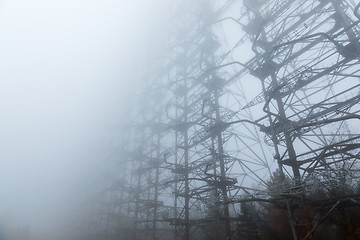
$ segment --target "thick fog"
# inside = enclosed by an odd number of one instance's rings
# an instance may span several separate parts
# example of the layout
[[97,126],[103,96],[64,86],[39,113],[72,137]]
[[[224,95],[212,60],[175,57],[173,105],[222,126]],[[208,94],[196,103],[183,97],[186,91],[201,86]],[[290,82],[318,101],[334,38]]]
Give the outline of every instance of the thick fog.
[[59,1],[37,0],[2,0],[0,4],[0,152],[0,224],[8,229],[20,229],[28,227],[35,232],[54,228],[66,214],[76,207],[91,190],[92,182],[96,177],[98,166],[109,156],[109,149],[116,147],[116,135],[122,120],[126,118],[122,113],[122,109],[131,105],[132,90],[140,71],[148,59],[147,53],[153,37],[161,34],[161,23],[165,20],[166,6],[161,1],[119,0],[63,0]]

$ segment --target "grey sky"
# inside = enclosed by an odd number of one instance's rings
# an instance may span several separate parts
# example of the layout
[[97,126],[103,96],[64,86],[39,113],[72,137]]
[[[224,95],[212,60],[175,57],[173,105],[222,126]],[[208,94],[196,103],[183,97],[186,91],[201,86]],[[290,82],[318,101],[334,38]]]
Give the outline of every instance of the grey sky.
[[86,176],[90,176],[94,168],[112,143],[113,128],[122,117],[120,113],[131,87],[133,80],[142,65],[137,65],[135,59],[143,59],[147,48],[146,41],[149,36],[162,31],[153,28],[164,20],[161,1],[123,0],[52,0],[2,0],[0,4],[0,198],[0,220],[21,224],[37,225],[48,221],[62,207],[80,192]]

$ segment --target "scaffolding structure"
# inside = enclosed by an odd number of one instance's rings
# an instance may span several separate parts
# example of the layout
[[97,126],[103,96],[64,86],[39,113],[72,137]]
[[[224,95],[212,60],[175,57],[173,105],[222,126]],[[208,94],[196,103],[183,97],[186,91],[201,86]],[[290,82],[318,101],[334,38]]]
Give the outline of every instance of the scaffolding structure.
[[[309,204],[308,191],[321,188],[326,181],[340,186],[359,180],[360,131],[359,124],[360,74],[360,28],[359,3],[351,0],[280,0],[200,1],[183,1],[176,5],[173,17],[174,30],[169,37],[169,55],[159,66],[147,73],[143,85],[138,91],[138,101],[129,116],[132,122],[124,132],[124,142],[113,179],[101,196],[98,211],[94,215],[97,220],[96,224],[108,240],[117,239],[173,239],[177,240],[204,239],[237,239],[240,202],[271,202],[287,208],[294,240],[299,238],[298,227],[301,222],[293,216],[298,206]],[[291,179],[291,187],[280,183],[274,185],[270,180],[277,169],[282,180]],[[343,198],[327,200],[332,212]],[[306,231],[305,240],[313,233],[318,226]]]

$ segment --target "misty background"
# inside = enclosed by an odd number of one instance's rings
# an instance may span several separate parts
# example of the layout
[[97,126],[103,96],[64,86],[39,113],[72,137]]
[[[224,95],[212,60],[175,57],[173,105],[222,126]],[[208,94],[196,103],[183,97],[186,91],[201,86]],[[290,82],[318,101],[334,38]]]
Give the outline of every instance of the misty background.
[[27,226],[34,232],[53,228],[79,205],[94,188],[101,163],[112,156],[112,150],[117,148],[117,138],[121,133],[121,123],[125,118],[124,109],[131,107],[131,98],[143,68],[149,64],[165,38],[162,34],[166,25],[168,3],[164,0],[147,1],[143,0],[65,0],[59,1],[37,0],[1,0],[0,5],[0,178],[0,225],[10,228]]

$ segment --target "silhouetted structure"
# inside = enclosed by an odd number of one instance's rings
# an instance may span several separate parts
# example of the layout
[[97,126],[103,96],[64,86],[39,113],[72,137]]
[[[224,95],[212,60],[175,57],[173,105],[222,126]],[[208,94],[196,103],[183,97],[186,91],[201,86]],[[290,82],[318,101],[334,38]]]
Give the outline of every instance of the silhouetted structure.
[[[169,37],[169,56],[145,74],[143,86],[137,92],[138,100],[128,117],[133,121],[123,132],[123,148],[115,161],[113,179],[109,179],[108,187],[102,194],[94,217],[101,239],[165,239],[176,239],[266,239],[261,231],[275,233],[273,223],[265,224],[271,218],[279,223],[285,219],[287,232],[295,239],[311,239],[325,220],[341,208],[345,211],[359,203],[358,189],[346,189],[358,182],[359,172],[358,164],[360,143],[359,112],[360,84],[359,5],[350,0],[244,0],[243,5],[237,1],[185,1],[174,4],[173,27]],[[256,213],[258,207],[268,210],[268,220]],[[259,220],[259,226],[249,229],[247,224]],[[317,196],[324,188],[329,190]]]

